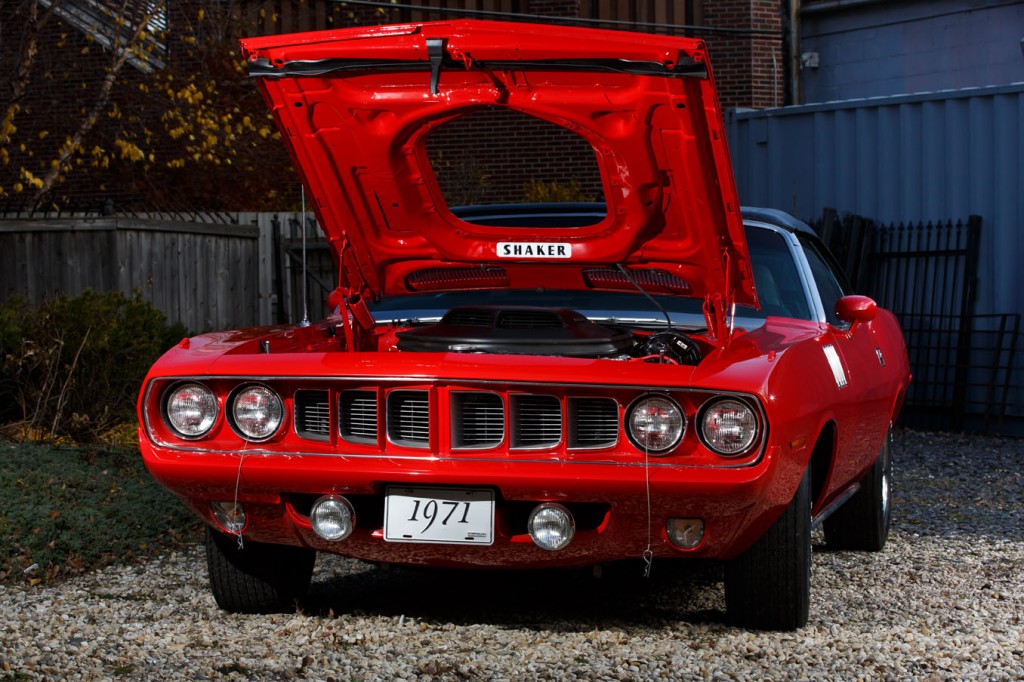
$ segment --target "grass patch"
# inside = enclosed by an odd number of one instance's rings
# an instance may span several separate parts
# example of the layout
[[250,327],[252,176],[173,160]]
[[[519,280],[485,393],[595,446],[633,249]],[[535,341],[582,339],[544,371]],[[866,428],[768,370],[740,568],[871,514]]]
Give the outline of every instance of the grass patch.
[[[25,443],[0,443],[0,539],[0,581],[7,584],[48,582],[82,573],[103,566],[194,544],[199,540],[199,523],[177,498],[150,478],[136,450],[94,450]],[[37,568],[24,572],[35,564]]]

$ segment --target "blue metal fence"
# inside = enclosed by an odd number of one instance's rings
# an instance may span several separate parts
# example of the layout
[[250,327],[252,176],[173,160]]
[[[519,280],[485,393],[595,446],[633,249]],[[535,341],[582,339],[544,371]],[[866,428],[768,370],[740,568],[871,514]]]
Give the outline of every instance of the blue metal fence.
[[[1024,314],[1024,172],[1020,169],[1024,155],[1024,84],[837,102],[759,111],[732,111],[727,115],[728,136],[742,204],[780,208],[806,219],[815,219],[828,207],[870,218],[880,224],[917,223],[980,216],[986,225],[981,238],[975,310],[978,315],[1017,316]],[[1024,417],[1024,352],[1015,354],[1008,400],[1009,413]],[[985,349],[977,348],[971,364],[984,365]],[[928,281],[913,281],[907,286],[928,287]]]

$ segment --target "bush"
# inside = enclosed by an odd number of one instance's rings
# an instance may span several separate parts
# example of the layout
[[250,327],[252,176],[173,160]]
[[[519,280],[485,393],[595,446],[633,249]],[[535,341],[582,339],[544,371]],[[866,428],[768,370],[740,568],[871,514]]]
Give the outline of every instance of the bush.
[[135,403],[140,384],[153,361],[187,333],[181,324],[168,324],[165,315],[137,294],[130,298],[119,292],[100,293],[88,291],[74,297],[60,295],[32,310],[22,298],[11,298],[0,306],[0,423],[7,425],[4,431],[21,439],[90,442],[135,421]]
[[0,516],[0,584],[51,581],[85,572],[101,566],[196,544],[201,525],[186,507],[147,473],[136,451],[89,450],[42,445],[0,443],[0,497],[4,502]]

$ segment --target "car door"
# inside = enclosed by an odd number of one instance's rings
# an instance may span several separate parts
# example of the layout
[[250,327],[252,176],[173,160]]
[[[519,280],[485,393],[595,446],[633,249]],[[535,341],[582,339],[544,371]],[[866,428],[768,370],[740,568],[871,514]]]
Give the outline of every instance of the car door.
[[879,348],[873,322],[851,325],[839,319],[836,313],[836,304],[839,299],[851,293],[842,272],[821,242],[811,235],[799,233],[797,237],[823,311],[824,321],[822,348],[831,367],[842,399],[835,409],[838,422],[838,451],[829,487],[834,490],[861,474],[870,466],[878,452],[889,425],[890,402],[886,389],[884,357]]

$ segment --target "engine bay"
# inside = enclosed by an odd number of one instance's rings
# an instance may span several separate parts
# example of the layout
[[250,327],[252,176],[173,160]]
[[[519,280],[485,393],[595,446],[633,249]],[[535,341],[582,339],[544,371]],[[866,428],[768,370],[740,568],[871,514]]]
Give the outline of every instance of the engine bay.
[[522,306],[481,306],[452,307],[438,322],[396,332],[397,350],[404,352],[439,352],[486,353],[636,360],[691,365],[699,364],[702,355],[698,341],[675,329],[643,334],[618,325],[598,324],[572,309]]

